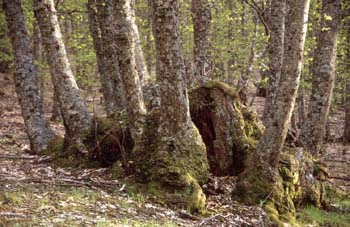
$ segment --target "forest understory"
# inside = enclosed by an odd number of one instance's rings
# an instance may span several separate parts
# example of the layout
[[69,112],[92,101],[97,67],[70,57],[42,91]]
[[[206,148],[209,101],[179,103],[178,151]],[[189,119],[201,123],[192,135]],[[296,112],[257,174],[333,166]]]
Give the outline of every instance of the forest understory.
[[[192,214],[188,211],[168,207],[153,202],[151,198],[135,192],[130,184],[126,184],[127,179],[113,179],[111,168],[61,168],[52,164],[50,156],[32,155],[28,153],[29,147],[28,141],[15,92],[12,79],[6,81],[1,74],[0,79],[0,220],[0,226],[145,226],[270,226],[266,221],[266,215],[261,206],[246,206],[236,202],[232,199],[231,192],[235,185],[236,177],[215,177],[211,175],[208,182],[202,187],[207,197],[206,213],[201,215]],[[339,139],[344,112],[338,109],[331,117],[331,134],[333,141],[326,144],[326,150],[322,158],[327,164],[331,174],[326,182],[348,194],[350,190],[350,147],[342,144]],[[339,200],[335,198],[325,212],[312,207],[306,207],[297,213],[297,220],[300,226],[350,226],[350,200]],[[261,116],[264,102],[264,98],[256,97],[252,108]],[[59,122],[51,122],[49,122],[57,135],[63,136],[65,127]],[[48,119],[51,114],[51,94],[45,94],[45,104],[44,109]],[[98,100],[88,97],[91,113],[102,109]]]

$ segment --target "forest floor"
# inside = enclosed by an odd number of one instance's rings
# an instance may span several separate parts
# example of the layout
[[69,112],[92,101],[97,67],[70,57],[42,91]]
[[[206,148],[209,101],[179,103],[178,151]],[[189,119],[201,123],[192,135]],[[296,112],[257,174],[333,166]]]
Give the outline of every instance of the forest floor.
[[[265,219],[266,215],[260,206],[245,206],[232,201],[230,193],[235,183],[235,177],[211,177],[205,188],[208,198],[207,215],[201,216],[190,215],[187,211],[167,208],[150,202],[146,196],[129,192],[122,180],[112,180],[110,168],[84,169],[60,168],[52,165],[48,156],[40,156],[28,154],[29,146],[12,80],[5,80],[3,75],[0,75],[0,226],[10,227],[15,226],[125,226],[255,226],[266,226]],[[328,143],[325,159],[329,165],[331,176],[330,181],[343,190],[350,191],[350,147],[344,146],[340,143]],[[63,126],[56,122],[49,122],[57,134],[63,135]],[[303,215],[308,215],[311,224],[301,226],[317,226],[317,223],[312,223],[314,212],[310,209]],[[260,114],[264,99],[257,98],[254,106]],[[335,130],[340,124],[341,114],[332,118],[332,122]],[[50,116],[51,102],[46,102],[44,109],[48,119]],[[338,219],[344,218],[342,223],[350,223],[350,217],[340,215]],[[350,226],[342,224],[340,226]],[[322,224],[320,220],[318,224]]]

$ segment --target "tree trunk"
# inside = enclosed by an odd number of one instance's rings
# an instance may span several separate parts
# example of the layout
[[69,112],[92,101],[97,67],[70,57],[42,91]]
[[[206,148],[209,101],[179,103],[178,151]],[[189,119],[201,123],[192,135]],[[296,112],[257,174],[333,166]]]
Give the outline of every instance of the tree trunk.
[[150,80],[150,76],[147,67],[145,60],[144,55],[142,48],[139,31],[135,20],[135,5],[134,0],[130,0],[131,8],[131,14],[134,15],[131,19],[132,33],[133,31],[132,36],[134,40],[135,50],[135,57],[137,70],[139,78],[141,85]]
[[28,137],[30,142],[31,150],[35,152],[40,152],[46,149],[49,141],[53,139],[54,134],[49,127],[44,115],[42,108],[42,104],[39,93],[38,80],[35,69],[33,56],[31,52],[29,36],[25,23],[25,18],[21,6],[21,0],[3,0],[3,5],[9,30],[9,33],[13,48],[16,66],[16,70],[14,75],[16,90],[18,96],[22,114],[25,124]]
[[[343,141],[346,143],[350,143],[350,78],[348,78],[346,84],[346,97],[345,114],[345,123],[344,130]],[[350,53],[348,53],[348,54],[350,58]],[[349,70],[349,65],[348,67],[347,65],[348,69],[346,70]],[[350,30],[350,26],[349,29],[348,34]],[[348,48],[348,52],[350,52],[349,50]]]
[[96,1],[96,5],[98,13],[98,20],[100,24],[101,36],[102,41],[103,45],[103,50],[104,62],[106,70],[106,74],[109,75],[112,80],[114,94],[113,94],[116,104],[116,109],[118,112],[124,110],[126,105],[125,94],[118,63],[117,44],[115,39],[116,35],[115,21],[114,12],[114,1],[110,0],[102,0],[100,1]]
[[257,37],[257,27],[258,19],[255,11],[253,11],[254,16],[253,18],[254,28],[253,35],[250,47],[250,55],[248,60],[248,64],[237,84],[238,90],[239,93],[242,99],[242,103],[247,104],[248,98],[248,83],[253,70],[253,66],[255,58],[256,39]]
[[312,89],[312,93],[311,93],[307,116],[302,128],[300,140],[304,147],[305,148],[315,154],[319,152],[322,146],[325,132],[325,128],[328,116],[335,79],[335,65],[337,44],[337,40],[340,27],[341,17],[341,5],[340,0],[322,0],[322,13],[320,30],[318,36],[317,45],[314,57],[312,72],[313,76]]
[[130,0],[119,0],[114,3],[114,12],[116,20],[116,35],[115,39],[117,46],[118,64],[125,91],[126,101],[127,99],[126,105],[131,133],[135,141],[138,142],[139,137],[142,135],[146,111],[143,99],[142,91],[137,70],[135,56],[135,37],[134,39],[135,31],[135,17],[134,12],[131,8]]
[[136,175],[140,181],[146,181],[150,185],[155,185],[168,192],[164,194],[164,200],[170,203],[181,205],[192,211],[199,211],[203,209],[205,205],[205,197],[199,185],[204,183],[207,179],[208,175],[208,166],[205,149],[205,145],[198,131],[195,127],[191,120],[189,112],[189,105],[185,74],[185,67],[182,52],[182,48],[179,19],[179,2],[171,0],[153,0],[152,4],[154,11],[154,36],[156,41],[157,59],[157,80],[159,81],[160,97],[160,110],[151,113],[145,127],[144,146],[139,149],[135,149],[134,154],[136,158]]
[[90,30],[93,40],[94,47],[96,54],[97,63],[100,76],[100,80],[102,88],[102,92],[103,94],[105,107],[107,115],[111,115],[113,113],[117,110],[117,104],[113,94],[113,90],[112,79],[110,76],[108,68],[110,66],[106,63],[107,59],[105,58],[103,46],[101,30],[101,26],[98,19],[98,13],[96,7],[96,0],[89,0],[87,4],[88,13],[89,17],[89,26]]
[[58,121],[62,120],[62,117],[61,110],[59,102],[59,98],[56,92],[54,90],[53,95],[53,99],[52,110],[52,114],[50,120],[53,121]]
[[42,104],[43,102],[44,104],[44,92],[45,86],[44,88],[45,82],[44,75],[41,69],[40,65],[43,61],[43,50],[41,33],[39,28],[38,24],[34,22],[33,29],[33,54],[36,65],[37,72],[39,80],[39,90]]
[[208,0],[192,0],[192,14],[194,34],[194,47],[193,51],[194,59],[194,78],[201,83],[211,78],[211,56],[210,52],[211,48],[210,34],[211,20],[210,4]]
[[77,135],[78,135],[83,131],[89,129],[92,123],[92,120],[84,101],[80,94],[79,89],[73,76],[67,56],[56,14],[53,0],[34,0],[33,5],[36,19],[40,27],[40,29],[47,52],[48,63],[50,67],[50,70],[55,91],[58,96],[62,115],[66,131],[67,138],[72,138]]
[[266,97],[264,113],[264,123],[267,124],[266,120],[271,118],[268,117],[273,109],[273,103],[277,93],[283,60],[283,54],[284,42],[285,30],[286,0],[271,0],[271,13],[269,21],[270,31],[270,35],[268,48],[269,52],[269,75],[266,93],[267,91]]
[[299,84],[303,58],[303,52],[307,26],[307,22],[310,0],[287,0],[288,10],[286,21],[286,27],[284,48],[283,63],[279,85],[275,100],[266,123],[266,129],[255,151],[248,160],[252,163],[239,178],[235,192],[237,196],[247,203],[257,203],[263,200],[268,200],[267,204],[271,204],[278,214],[277,218],[283,218],[283,215],[290,215],[295,216],[295,209],[289,193],[285,191],[278,171],[278,167],[282,150],[285,140],[290,122]]
[[[350,143],[350,77],[348,76],[346,79],[345,99],[345,117],[344,132],[343,139],[344,143]],[[348,25],[346,37],[347,41],[347,47],[346,56],[346,60],[350,59],[350,19],[349,17],[346,23]],[[350,62],[348,61],[347,60],[346,68],[348,75],[350,75]],[[350,13],[350,6],[348,6],[347,12]]]

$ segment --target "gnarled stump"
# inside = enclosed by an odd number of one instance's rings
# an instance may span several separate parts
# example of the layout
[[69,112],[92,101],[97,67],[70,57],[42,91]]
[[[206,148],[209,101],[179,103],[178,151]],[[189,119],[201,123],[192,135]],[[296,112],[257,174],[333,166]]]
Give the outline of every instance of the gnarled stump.
[[240,98],[234,89],[223,83],[218,81],[211,81],[201,86],[193,89],[189,92],[190,100],[190,110],[192,119],[199,131],[206,145],[208,159],[211,171],[215,175],[221,176],[226,175],[235,175],[243,171],[244,167],[244,162],[247,153],[255,145],[255,140],[261,136],[262,132],[262,127],[257,122],[257,117],[245,107],[241,107]]

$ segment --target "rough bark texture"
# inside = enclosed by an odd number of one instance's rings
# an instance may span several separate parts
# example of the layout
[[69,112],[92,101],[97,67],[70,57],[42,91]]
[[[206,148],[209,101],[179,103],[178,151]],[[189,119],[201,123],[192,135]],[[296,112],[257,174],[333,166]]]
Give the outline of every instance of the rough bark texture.
[[53,95],[53,99],[52,110],[52,114],[50,120],[53,121],[58,121],[62,120],[62,117],[61,110],[59,102],[59,98],[56,92],[54,90]]
[[270,36],[268,48],[269,56],[269,74],[267,88],[267,92],[264,110],[264,122],[269,119],[269,115],[272,110],[273,113],[273,105],[276,94],[278,89],[279,81],[283,59],[284,38],[285,28],[285,20],[286,0],[271,0],[271,14],[269,22],[270,32]]
[[346,84],[346,101],[345,108],[346,106],[345,117],[345,121],[344,132],[343,139],[345,143],[350,143],[350,81],[349,78]]
[[287,133],[299,85],[301,71],[302,67],[303,53],[307,24],[308,12],[310,0],[287,0],[288,10],[286,21],[286,28],[282,71],[279,86],[271,113],[267,122],[265,131],[260,141],[254,154],[250,159],[251,164],[239,178],[236,192],[243,201],[250,203],[258,203],[259,201],[267,199],[273,205],[273,209],[277,212],[277,218],[284,218],[285,215],[290,216],[295,219],[295,208],[290,196],[286,193],[282,183],[281,177],[278,172],[278,167],[282,150]]
[[43,49],[41,33],[39,27],[37,23],[34,23],[33,28],[33,51],[34,61],[36,62],[37,76],[38,74],[39,84],[39,90],[42,104],[43,102],[44,104],[44,99],[45,81],[44,76],[41,71],[40,66],[38,66],[43,60]]
[[[135,57],[137,70],[141,84],[142,86],[146,82],[150,80],[150,76],[147,67],[142,48],[141,41],[137,25],[135,20],[135,16],[131,17],[132,33],[133,31],[132,36],[134,40],[135,48]],[[131,8],[131,15],[135,15],[135,5],[134,0],[130,0]]]
[[190,90],[190,110],[192,119],[199,131],[206,145],[209,164],[210,168],[210,172],[217,176],[237,175],[245,169],[244,161],[248,153],[252,152],[258,139],[262,136],[263,126],[258,124],[256,116],[245,107],[242,106],[236,90],[223,83],[214,80]]
[[42,108],[42,104],[39,93],[38,80],[35,69],[33,56],[31,52],[29,36],[25,23],[25,18],[21,6],[21,0],[3,0],[3,5],[9,30],[9,33],[13,48],[16,66],[16,70],[14,75],[16,90],[18,96],[22,114],[25,124],[31,147],[34,152],[40,152],[46,149],[49,141],[53,139],[54,134],[49,127],[44,115]]
[[84,101],[80,94],[79,89],[73,76],[67,56],[56,14],[53,0],[35,0],[33,4],[35,15],[41,31],[43,39],[43,42],[47,51],[47,56],[55,91],[58,95],[63,119],[66,131],[67,138],[71,138],[92,126],[92,121]]
[[316,50],[314,56],[312,71],[313,76],[312,89],[308,110],[308,113],[301,132],[301,142],[305,148],[315,154],[319,152],[322,146],[325,133],[325,128],[328,116],[335,79],[335,65],[337,44],[337,40],[340,27],[341,17],[341,6],[340,0],[322,0],[322,11],[320,31],[319,31]]
[[98,13],[101,32],[101,38],[103,43],[104,63],[107,71],[106,74],[109,75],[112,80],[113,84],[114,97],[116,101],[116,111],[122,111],[125,107],[126,103],[125,97],[125,93],[122,81],[119,67],[118,63],[117,44],[115,39],[116,35],[115,19],[114,12],[114,1],[110,0],[102,0],[100,1],[96,1],[96,5]]
[[210,8],[211,10],[210,4],[208,0],[192,0],[192,14],[194,34],[194,47],[193,51],[194,59],[194,76],[197,81],[203,82],[211,78],[211,56],[210,52],[211,48],[210,34],[211,20],[211,13]]
[[140,149],[135,149],[136,163],[136,174],[139,180],[149,182],[149,185],[158,185],[160,189],[170,194],[165,196],[165,200],[170,203],[175,203],[193,211],[203,209],[205,205],[205,197],[199,185],[204,183],[207,179],[208,175],[208,167],[204,143],[201,138],[190,117],[188,95],[185,80],[185,69],[182,52],[182,46],[179,25],[179,2],[171,0],[154,0],[152,3],[154,11],[154,33],[156,42],[157,56],[157,79],[159,83],[160,93],[160,112],[155,111],[149,115],[149,119],[146,123],[143,141],[144,146]]
[[94,47],[96,54],[98,69],[100,76],[100,80],[102,88],[102,92],[107,115],[110,115],[117,110],[116,106],[117,106],[116,100],[113,94],[113,88],[112,79],[109,70],[109,65],[105,63],[109,61],[106,58],[104,53],[100,22],[99,21],[98,13],[96,7],[96,0],[89,0],[87,4],[88,13],[89,17],[89,26],[90,30],[93,40]]
[[142,135],[145,119],[146,110],[144,104],[141,86],[139,79],[139,75],[137,71],[135,56],[135,44],[133,36],[135,33],[134,27],[135,17],[131,8],[130,0],[118,0],[114,4],[116,23],[116,35],[115,39],[117,46],[116,50],[118,55],[118,63],[121,76],[125,91],[126,102],[126,106],[128,114],[131,133],[135,141]]
[[[350,143],[350,77],[347,77],[346,83],[345,98],[345,119],[344,132],[343,139],[345,143]],[[350,19],[348,19],[347,23],[348,27],[347,32],[347,40],[348,46],[346,54],[347,54],[347,59],[350,59]],[[350,65],[349,60],[346,66],[346,69],[348,73],[349,76],[350,74]],[[350,12],[350,6],[349,9],[348,8],[347,12]]]

